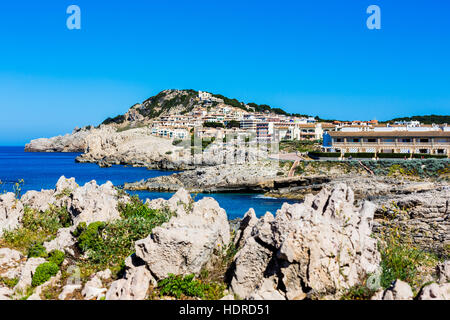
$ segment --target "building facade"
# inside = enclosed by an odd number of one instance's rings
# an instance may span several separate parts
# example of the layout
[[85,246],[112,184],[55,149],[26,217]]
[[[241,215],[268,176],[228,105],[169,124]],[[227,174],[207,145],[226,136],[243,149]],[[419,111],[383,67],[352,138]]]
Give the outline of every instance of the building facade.
[[450,131],[445,130],[413,131],[408,131],[331,131],[326,133],[327,137],[324,140],[324,147],[326,151],[357,153],[359,152],[366,153],[370,153],[374,152],[379,153],[429,154],[440,155],[450,155]]

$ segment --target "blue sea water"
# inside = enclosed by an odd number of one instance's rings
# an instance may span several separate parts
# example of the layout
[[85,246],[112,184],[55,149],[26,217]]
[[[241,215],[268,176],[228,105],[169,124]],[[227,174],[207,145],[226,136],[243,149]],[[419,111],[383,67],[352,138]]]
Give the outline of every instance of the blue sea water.
[[[0,147],[0,188],[0,192],[12,191],[16,182],[23,178],[22,194],[30,190],[53,189],[60,176],[74,177],[80,186],[92,180],[96,180],[99,185],[111,180],[114,185],[119,186],[127,182],[132,182],[163,175],[169,175],[173,173],[169,171],[150,170],[124,166],[114,166],[107,168],[102,168],[95,164],[87,163],[76,163],[75,159],[78,153],[27,153],[23,151],[23,147]],[[259,217],[269,211],[274,214],[281,207],[284,202],[295,203],[293,200],[270,198],[255,194],[229,193],[215,193],[213,194],[195,194],[195,200],[199,200],[204,197],[212,197],[216,199],[222,208],[226,210],[229,219],[241,217],[252,207]],[[153,199],[160,198],[169,199],[174,193],[137,191],[130,193],[139,195],[141,199]]]

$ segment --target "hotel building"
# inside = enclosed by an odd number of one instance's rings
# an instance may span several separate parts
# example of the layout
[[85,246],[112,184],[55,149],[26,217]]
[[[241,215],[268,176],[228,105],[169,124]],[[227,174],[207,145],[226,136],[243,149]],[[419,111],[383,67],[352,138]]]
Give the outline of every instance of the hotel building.
[[[370,131],[331,131],[324,135],[324,147],[326,151],[345,152],[353,153],[364,152],[388,153],[425,154],[450,155],[450,132],[447,126],[443,128],[434,128],[430,130],[424,130],[424,128],[414,128],[414,130]],[[419,131],[420,129],[425,131]]]

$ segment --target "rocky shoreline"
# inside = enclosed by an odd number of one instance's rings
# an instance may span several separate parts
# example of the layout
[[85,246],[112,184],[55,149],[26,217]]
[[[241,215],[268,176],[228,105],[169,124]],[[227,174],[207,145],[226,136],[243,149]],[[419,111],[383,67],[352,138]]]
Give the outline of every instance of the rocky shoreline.
[[330,182],[329,178],[325,176],[303,177],[298,176],[292,177],[286,177],[286,173],[278,166],[278,163],[269,161],[261,161],[257,163],[248,163],[232,165],[221,165],[197,168],[193,170],[189,170],[167,176],[161,176],[133,183],[128,183],[124,184],[124,188],[128,190],[143,190],[154,191],[175,192],[182,188],[190,192],[200,193],[227,192],[253,192],[257,193],[276,192],[283,192],[287,187],[291,193],[303,187],[320,184],[321,185]]
[[[120,300],[173,299],[173,295],[205,299],[330,299],[355,298],[355,288],[364,288],[366,299],[402,300],[407,299],[450,299],[450,261],[443,261],[449,258],[449,210],[448,187],[437,189],[422,185],[406,195],[379,197],[374,201],[358,200],[349,184],[339,183],[323,188],[316,195],[307,194],[302,203],[284,205],[275,215],[268,213],[258,219],[251,209],[238,224],[228,221],[226,213],[212,197],[195,202],[186,190],[181,187],[170,200],[156,199],[140,202],[109,183],[99,186],[94,181],[78,187],[75,180],[61,177],[54,190],[29,191],[18,200],[13,193],[0,195],[0,299]],[[399,276],[404,268],[415,268],[414,278],[399,279],[384,267],[389,261],[389,252],[399,249],[384,234],[398,229],[409,233],[418,249],[408,245],[401,250],[423,250],[424,258],[401,268]],[[198,287],[197,292],[172,292],[164,286],[171,281],[186,281]],[[390,250],[382,249],[385,242]]]

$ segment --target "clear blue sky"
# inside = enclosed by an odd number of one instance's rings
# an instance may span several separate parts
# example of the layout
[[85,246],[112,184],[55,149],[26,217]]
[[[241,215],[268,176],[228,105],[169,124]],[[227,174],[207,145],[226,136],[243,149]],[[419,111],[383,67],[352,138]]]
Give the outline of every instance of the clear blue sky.
[[[47,0],[31,1],[16,0],[0,2],[0,145],[22,145],[30,139],[70,132],[73,127],[99,123],[107,117],[123,113],[132,105],[168,88],[204,90],[221,94],[247,102],[265,103],[292,112],[318,115],[323,118],[383,120],[397,116],[450,113],[450,2],[442,0],[325,0],[303,1],[226,0],[154,1]],[[82,30],[72,32],[66,28],[66,8],[72,4],[79,5],[82,11]],[[374,31],[366,29],[366,8],[371,4],[380,5],[382,12],[382,29]]]

